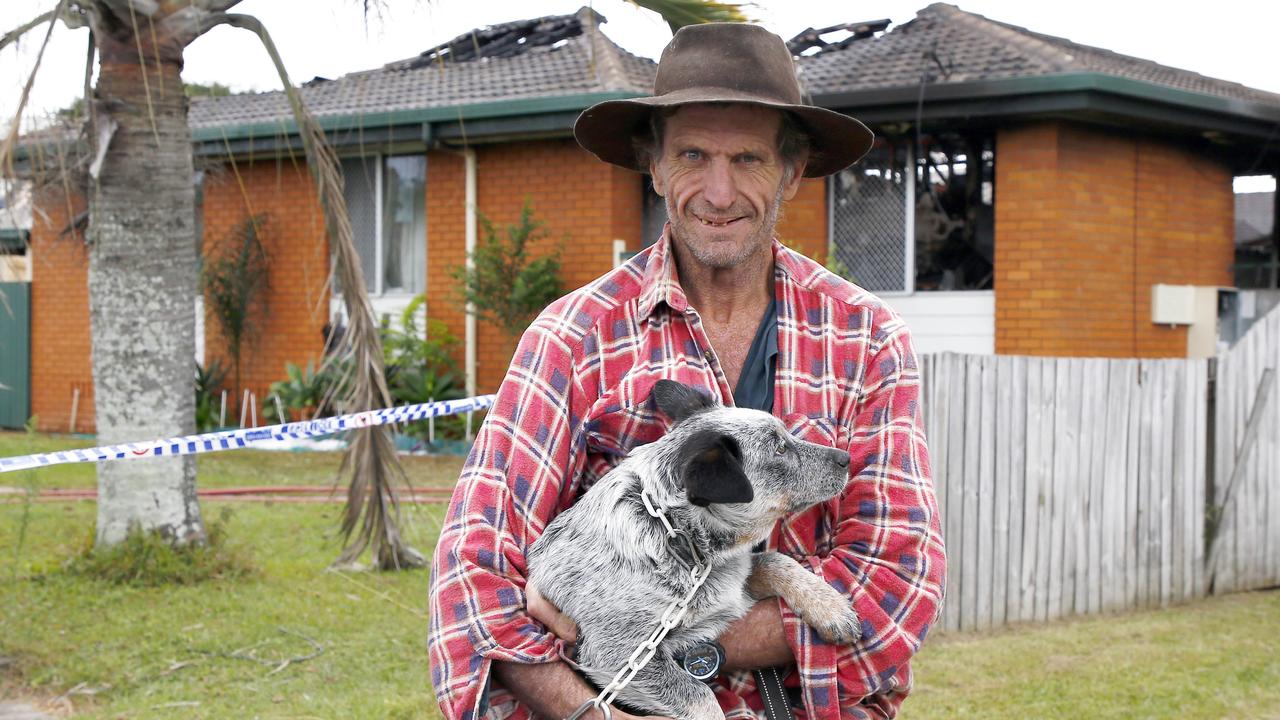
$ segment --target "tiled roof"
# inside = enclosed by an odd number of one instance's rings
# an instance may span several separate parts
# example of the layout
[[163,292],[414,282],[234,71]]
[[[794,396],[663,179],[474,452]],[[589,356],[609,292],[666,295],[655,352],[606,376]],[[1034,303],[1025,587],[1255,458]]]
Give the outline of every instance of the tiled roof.
[[[650,60],[633,55],[614,44],[595,27],[606,20],[586,7],[573,15],[553,16],[477,30],[476,34],[498,34],[511,29],[528,32],[528,37],[513,54],[510,46],[489,56],[455,61],[449,52],[429,51],[422,56],[330,80],[317,79],[301,87],[305,103],[316,118],[363,115],[392,111],[461,106],[487,102],[608,92],[650,93],[656,65]],[[193,98],[188,122],[193,129],[292,120],[283,91],[215,97]],[[440,47],[445,48],[460,44],[457,39]]]
[[930,85],[1087,73],[1101,74],[1208,95],[1280,107],[1280,95],[1078,43],[993,20],[946,3],[935,3],[919,11],[916,18],[879,36],[853,41],[842,49],[832,49],[800,60],[801,72],[809,91],[816,96],[901,87],[919,87],[922,75],[928,72]]

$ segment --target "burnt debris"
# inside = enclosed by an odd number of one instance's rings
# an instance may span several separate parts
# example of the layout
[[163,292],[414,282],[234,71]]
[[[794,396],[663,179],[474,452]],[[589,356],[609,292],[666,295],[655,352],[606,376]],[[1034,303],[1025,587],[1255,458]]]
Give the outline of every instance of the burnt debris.
[[[876,20],[833,25],[820,29],[809,28],[801,32],[786,43],[794,56],[810,56],[824,52],[843,49],[858,41],[874,37],[878,33],[884,32],[892,22],[889,18]],[[826,40],[823,36],[838,34],[840,39]]]
[[[582,18],[577,14],[544,17],[498,24],[470,31],[413,58],[385,65],[387,70],[411,70],[442,62],[463,62],[486,58],[505,58],[515,56],[534,48],[553,46],[560,42],[582,35],[584,31]],[[604,23],[606,18],[593,11],[589,11],[597,25]]]

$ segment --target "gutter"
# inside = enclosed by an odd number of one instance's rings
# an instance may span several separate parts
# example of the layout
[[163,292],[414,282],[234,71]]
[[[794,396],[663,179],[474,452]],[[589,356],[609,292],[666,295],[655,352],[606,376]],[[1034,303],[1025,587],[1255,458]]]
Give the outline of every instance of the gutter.
[[[1237,132],[1266,138],[1280,119],[1280,106],[1206,94],[1100,73],[1068,73],[1048,76],[931,84],[925,87],[925,105],[932,117],[946,117],[949,103],[960,107],[978,105],[997,112],[1001,104],[992,101],[1021,99],[1020,111],[1034,111],[1036,99],[1043,100],[1048,110],[1063,110],[1063,104],[1049,101],[1053,96],[1074,95],[1080,98],[1107,96],[1174,110],[1187,110],[1219,116]],[[889,115],[912,120],[920,89],[918,85],[814,94],[813,103],[826,108],[854,111],[867,108],[878,118]],[[956,112],[960,116],[972,113]]]
[[[321,129],[327,132],[355,131],[406,125],[419,126],[429,123],[455,122],[582,110],[600,101],[637,97],[638,93],[617,91],[560,96],[528,98],[439,107],[419,108],[358,114],[328,115],[315,117]],[[205,143],[258,138],[278,138],[282,135],[297,136],[297,123],[291,118],[262,122],[206,126],[192,129],[192,141],[198,143]]]

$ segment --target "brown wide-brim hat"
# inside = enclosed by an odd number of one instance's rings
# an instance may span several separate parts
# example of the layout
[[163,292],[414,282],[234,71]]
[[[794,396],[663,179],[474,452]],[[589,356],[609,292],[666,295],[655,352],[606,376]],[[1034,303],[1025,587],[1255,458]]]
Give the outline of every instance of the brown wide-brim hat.
[[743,103],[782,110],[790,113],[810,136],[810,156],[803,176],[822,177],[839,171],[859,160],[871,147],[874,135],[865,125],[850,116],[804,103],[790,50],[780,37],[759,26],[743,23],[709,23],[682,27],[665,48],[658,65],[653,96],[601,102],[586,109],[575,122],[574,135],[580,145],[606,162],[643,173],[650,169],[639,162],[634,141],[649,133],[649,115],[656,109],[695,103]]

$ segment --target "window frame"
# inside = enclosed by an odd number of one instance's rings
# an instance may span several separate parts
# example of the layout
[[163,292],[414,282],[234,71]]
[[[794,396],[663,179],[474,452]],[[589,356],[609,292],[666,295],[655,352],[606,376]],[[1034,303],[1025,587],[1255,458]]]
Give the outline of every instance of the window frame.
[[[377,152],[369,154],[348,156],[340,159],[340,163],[355,161],[363,165],[372,161],[377,171],[373,174],[374,264],[372,288],[366,277],[366,290],[372,299],[408,299],[425,292],[425,263],[429,261],[428,253],[427,212],[425,195],[427,182],[427,157],[425,152],[408,151],[404,152]],[[424,287],[418,291],[398,289],[389,291],[385,286],[386,239],[384,235],[385,225],[384,221],[386,196],[386,160],[393,157],[418,157],[423,161],[423,202],[422,209],[424,233],[422,237],[424,268]]]

